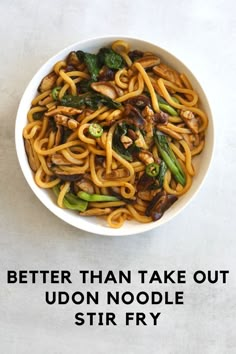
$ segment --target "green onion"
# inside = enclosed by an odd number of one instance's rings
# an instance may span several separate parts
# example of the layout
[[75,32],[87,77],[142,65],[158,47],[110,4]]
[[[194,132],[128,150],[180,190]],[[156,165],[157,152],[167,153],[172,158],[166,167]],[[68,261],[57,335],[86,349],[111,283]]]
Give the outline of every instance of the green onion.
[[85,191],[81,191],[77,194],[80,199],[81,199],[88,202],[106,202],[115,201],[119,201],[119,199],[117,197],[109,195],[91,194],[84,192]]
[[[64,198],[63,201],[63,205],[68,209],[75,210],[83,212],[87,209],[88,203],[85,201],[79,198],[75,195],[73,193],[67,192],[69,193],[66,193]],[[56,185],[56,186],[52,188],[54,193],[58,198],[59,192],[60,194],[60,189],[59,185]]]
[[167,104],[161,103],[159,103],[159,106],[161,110],[171,115],[172,116],[178,116],[178,112],[171,106]]
[[159,152],[160,152],[161,156],[170,170],[174,177],[176,181],[182,185],[183,187],[186,183],[186,177],[184,172],[169,144],[166,136],[163,134],[159,132],[155,132],[154,139],[157,146]]

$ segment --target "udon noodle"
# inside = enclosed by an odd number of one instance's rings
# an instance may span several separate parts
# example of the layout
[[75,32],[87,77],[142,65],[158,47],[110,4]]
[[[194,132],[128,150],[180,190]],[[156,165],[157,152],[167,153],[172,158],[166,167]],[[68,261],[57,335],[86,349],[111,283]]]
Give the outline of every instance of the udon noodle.
[[108,225],[114,228],[121,227],[126,220],[134,219],[141,223],[148,223],[160,219],[164,213],[175,201],[190,189],[195,173],[193,158],[203,150],[208,119],[204,111],[199,107],[198,96],[186,75],[177,71],[159,58],[157,54],[138,50],[132,50],[127,42],[119,40],[111,44],[111,48],[102,48],[95,54],[79,51],[70,53],[65,59],[56,63],[51,71],[40,83],[37,96],[33,100],[27,117],[28,121],[23,133],[28,160],[37,185],[42,188],[53,190],[57,204],[61,208],[71,209],[83,216],[98,216],[106,219]]

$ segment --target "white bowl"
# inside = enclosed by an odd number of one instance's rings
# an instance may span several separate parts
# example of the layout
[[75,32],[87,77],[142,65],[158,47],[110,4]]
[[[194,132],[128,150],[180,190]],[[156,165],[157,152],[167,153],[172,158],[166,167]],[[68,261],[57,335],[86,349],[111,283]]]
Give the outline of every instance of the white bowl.
[[[32,190],[42,203],[53,213],[61,219],[79,229],[98,234],[111,236],[122,235],[122,236],[146,232],[166,223],[177,215],[193,198],[197,193],[202,185],[206,175],[212,158],[214,142],[214,133],[212,115],[208,101],[203,89],[194,75],[181,61],[167,51],[154,44],[138,39],[121,36],[122,37],[107,37],[90,39],[78,42],[67,47],[51,58],[42,66],[34,76],[28,85],[24,93],[19,106],[16,119],[15,130],[15,141],[17,154],[22,171],[28,183]],[[29,166],[23,140],[22,133],[23,129],[27,122],[27,113],[30,107],[32,99],[36,96],[38,86],[42,78],[49,73],[55,63],[60,60],[65,58],[70,51],[75,50],[81,50],[95,53],[102,47],[107,46],[117,39],[126,39],[130,44],[132,49],[138,49],[155,53],[165,61],[165,62],[179,71],[187,74],[189,79],[199,96],[202,107],[208,116],[209,120],[209,124],[206,135],[206,142],[204,150],[197,159],[197,173],[193,179],[193,183],[190,190],[168,209],[160,220],[146,224],[142,224],[135,221],[126,221],[124,225],[119,229],[114,229],[107,226],[104,220],[94,217],[82,217],[76,212],[70,210],[62,209],[58,207],[52,194],[47,190],[42,189],[37,186],[34,180],[33,174]]]

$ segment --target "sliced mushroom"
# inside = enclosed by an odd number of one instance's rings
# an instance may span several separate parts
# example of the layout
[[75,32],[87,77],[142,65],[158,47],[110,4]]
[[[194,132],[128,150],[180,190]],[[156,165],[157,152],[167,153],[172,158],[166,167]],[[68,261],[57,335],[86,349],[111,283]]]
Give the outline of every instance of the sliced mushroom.
[[115,72],[111,69],[104,65],[100,70],[99,73],[99,81],[110,81],[114,80],[115,74]]
[[160,112],[156,112],[154,115],[153,119],[155,123],[162,124],[167,124],[169,119],[169,115],[166,113],[162,111],[158,111]]
[[[155,182],[154,178],[149,176],[144,172],[139,179],[137,183],[137,191],[140,192],[148,190]],[[142,197],[141,199],[143,199]]]
[[151,55],[151,53],[148,53],[148,55],[146,55],[143,57],[135,61],[136,63],[140,63],[142,65],[144,69],[151,68],[160,64],[160,58],[154,55]]
[[56,165],[61,166],[67,166],[72,164],[63,156],[63,155],[59,153],[56,153],[51,155],[51,162]]
[[172,82],[174,84],[179,87],[181,87],[183,86],[181,81],[180,74],[175,70],[165,64],[162,63],[158,65],[153,67],[153,71],[160,77]]
[[89,209],[84,212],[80,212],[80,215],[85,216],[100,216],[110,214],[112,210],[111,208],[93,208]]
[[132,62],[136,61],[136,60],[141,58],[141,56],[142,58],[144,53],[142,51],[138,50],[134,50],[132,51],[131,51],[128,53],[129,57],[132,61]]
[[157,193],[149,204],[146,210],[146,215],[152,217],[153,221],[159,220],[163,215],[166,210],[178,199],[175,195],[171,195],[166,193],[165,191],[160,191],[162,192]]
[[129,128],[127,131],[127,133],[128,137],[130,137],[134,142],[138,137],[138,136],[134,130]]
[[139,128],[143,128],[144,127],[146,122],[144,118],[142,116],[138,109],[133,106],[130,104],[126,104],[125,107],[125,111],[124,109],[123,115],[126,120],[127,123],[133,124],[137,127]]
[[55,175],[63,181],[74,182],[75,182],[79,180],[83,177],[83,174],[74,174],[64,171],[60,170],[60,168],[54,167],[52,168],[51,168]]
[[52,72],[43,78],[39,86],[38,91],[42,93],[53,88],[56,83],[57,80],[57,76],[55,72]]
[[37,155],[34,151],[33,147],[30,141],[31,140],[25,139],[24,141],[25,145],[25,149],[27,154],[29,164],[32,170],[32,171],[36,172],[39,167],[40,163]]
[[71,51],[73,52],[70,52],[66,60],[67,63],[70,67],[70,65],[77,69],[78,69],[78,68],[81,64],[75,51]]
[[139,95],[137,96],[136,96],[127,100],[126,103],[131,104],[133,106],[134,106],[139,109],[143,109],[147,106],[150,106],[151,104],[150,98],[148,96],[144,95]]
[[189,128],[194,134],[197,134],[199,130],[199,123],[198,119],[197,119],[192,111],[186,110],[181,110],[180,115],[183,119],[186,124]]
[[94,194],[95,190],[94,189],[93,183],[87,178],[82,178],[82,179],[77,182],[76,181],[76,186],[80,188],[79,189],[90,194]]
[[121,95],[122,95],[123,91],[122,91],[116,86],[112,83],[107,81],[100,81],[98,82],[94,82],[91,84],[91,88],[97,92],[102,94],[114,100],[115,99]]
[[49,111],[46,113],[45,114],[45,115],[51,117],[49,116],[54,116],[56,114],[74,115],[76,115],[82,113],[82,110],[71,107],[61,106],[57,106],[57,108]]

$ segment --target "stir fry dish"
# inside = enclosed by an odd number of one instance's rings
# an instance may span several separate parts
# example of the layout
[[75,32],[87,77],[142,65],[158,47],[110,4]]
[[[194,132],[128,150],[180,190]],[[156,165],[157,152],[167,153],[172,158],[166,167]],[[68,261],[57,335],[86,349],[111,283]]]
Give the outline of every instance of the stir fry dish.
[[61,208],[70,209],[82,216],[96,216],[106,219],[107,226],[115,228],[121,227],[126,220],[134,219],[142,224],[159,220],[172,204],[190,189],[195,174],[194,157],[203,151],[208,120],[206,113],[199,107],[198,96],[185,73],[180,73],[165,62],[157,54],[131,48],[127,41],[117,40],[108,47],[102,48],[96,53],[88,53],[80,50],[70,52],[66,58],[56,63],[49,74],[39,83],[38,94],[33,100],[27,116],[28,121],[23,131],[23,136],[29,164],[34,174],[35,183],[41,188],[50,189],[57,204]]

